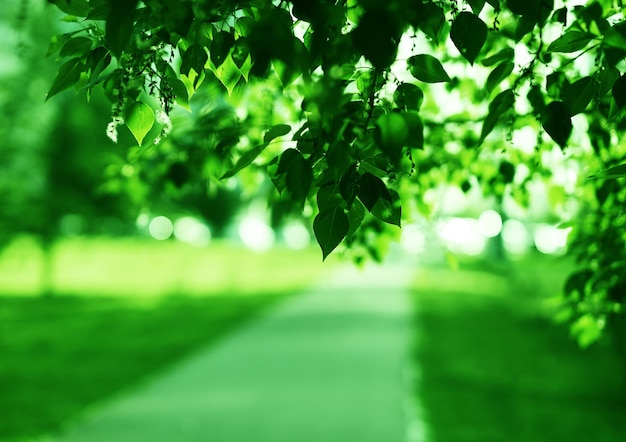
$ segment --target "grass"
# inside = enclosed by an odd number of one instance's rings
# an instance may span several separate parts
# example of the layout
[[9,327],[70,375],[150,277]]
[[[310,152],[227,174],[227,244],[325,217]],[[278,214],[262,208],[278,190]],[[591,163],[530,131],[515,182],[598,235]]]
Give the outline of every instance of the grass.
[[[56,431],[87,407],[155,374],[195,349],[214,342],[226,333],[308,283],[321,272],[319,255],[312,252],[274,251],[261,256],[223,245],[190,254],[174,245],[157,246],[153,244],[99,240],[63,243],[55,251],[55,296],[29,296],[37,293],[37,283],[12,295],[0,295],[0,440],[7,442],[23,441]],[[5,287],[19,288],[20,272],[26,270],[36,274],[38,254],[25,255],[22,248],[14,249],[5,254],[0,266],[13,282],[4,280]],[[186,259],[185,264],[175,263],[179,259]]]
[[495,270],[478,265],[470,265],[453,274],[444,269],[427,269],[419,276],[415,291],[417,341],[415,347],[415,356],[421,371],[416,394],[424,411],[430,442],[487,442],[492,441],[543,442],[592,440],[596,442],[620,442],[626,439],[626,391],[624,381],[624,362],[607,340],[582,351],[569,336],[566,327],[551,322],[546,296],[558,288],[568,264],[546,258],[534,257],[510,270]]

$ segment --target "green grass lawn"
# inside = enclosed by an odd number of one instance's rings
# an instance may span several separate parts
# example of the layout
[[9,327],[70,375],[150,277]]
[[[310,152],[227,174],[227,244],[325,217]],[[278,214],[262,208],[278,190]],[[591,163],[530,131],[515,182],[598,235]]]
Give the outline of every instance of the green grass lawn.
[[323,269],[318,251],[298,251],[277,250],[261,255],[220,244],[206,250],[181,249],[179,245],[98,240],[65,242],[55,250],[55,296],[32,296],[38,292],[36,282],[25,288],[17,283],[29,273],[36,279],[38,266],[36,248],[26,255],[23,248],[8,250],[0,264],[0,279],[4,275],[4,290],[16,293],[0,295],[0,442],[22,441],[56,430],[87,407],[161,370],[197,348],[208,344],[269,306],[309,284]]
[[570,337],[566,326],[552,324],[546,297],[558,289],[568,264],[558,260],[536,257],[508,270],[488,268],[480,265],[468,265],[453,273],[445,269],[423,269],[415,289],[416,323],[417,337],[415,347],[415,355],[420,371],[416,394],[424,411],[430,442],[541,442],[570,441],[619,442],[626,440],[626,398],[624,362],[607,340],[582,351]]

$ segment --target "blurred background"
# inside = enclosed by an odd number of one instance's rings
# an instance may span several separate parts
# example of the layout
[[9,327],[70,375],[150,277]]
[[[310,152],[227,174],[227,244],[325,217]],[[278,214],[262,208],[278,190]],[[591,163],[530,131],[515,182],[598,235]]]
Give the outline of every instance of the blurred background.
[[[141,164],[133,161],[131,134],[121,132],[116,144],[106,136],[111,104],[96,93],[87,104],[84,96],[69,92],[43,102],[58,65],[44,54],[51,36],[64,31],[58,13],[41,2],[5,0],[0,21],[0,332],[0,441],[33,440],[58,431],[89,407],[120,392],[234,330],[252,318],[340,271],[353,256],[345,250],[323,264],[306,218],[280,209],[280,201],[271,202],[271,184],[247,178],[218,185],[194,179],[199,172],[193,168],[197,137],[221,139],[238,128],[228,109],[198,96],[198,112],[175,114],[172,138],[159,144]],[[573,263],[565,256],[568,228],[555,223],[554,196],[549,189],[537,187],[531,208],[522,214],[513,207],[464,192],[459,185],[441,184],[424,197],[436,208],[436,217],[419,217],[396,233],[392,253],[415,268],[408,290],[411,302],[411,364],[419,374],[406,392],[421,409],[413,436],[434,441],[545,441],[568,440],[623,441],[626,434],[624,415],[625,362],[609,336],[582,350],[559,322],[559,291]],[[174,154],[185,150],[184,159]]]

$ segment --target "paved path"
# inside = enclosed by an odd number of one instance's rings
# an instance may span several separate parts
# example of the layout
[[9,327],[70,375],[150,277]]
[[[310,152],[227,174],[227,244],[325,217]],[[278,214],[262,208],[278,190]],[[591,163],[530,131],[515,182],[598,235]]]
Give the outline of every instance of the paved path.
[[403,377],[409,343],[409,301],[405,288],[411,276],[408,265],[392,265],[385,267],[370,266],[364,272],[350,267],[338,272],[318,287],[290,300],[233,333],[216,344],[186,359],[169,371],[93,412],[63,437],[50,439],[56,442],[184,442],[188,441],[237,442],[406,442],[407,426],[405,412],[407,389]]

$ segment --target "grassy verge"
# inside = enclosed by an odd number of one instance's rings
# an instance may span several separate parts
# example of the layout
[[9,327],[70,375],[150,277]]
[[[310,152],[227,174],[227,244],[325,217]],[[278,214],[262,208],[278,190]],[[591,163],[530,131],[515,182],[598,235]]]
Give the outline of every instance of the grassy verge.
[[565,327],[553,324],[543,302],[544,296],[559,285],[565,267],[561,263],[544,260],[520,263],[513,270],[515,274],[481,270],[476,266],[453,273],[440,269],[424,269],[415,290],[417,339],[415,354],[421,374],[417,394],[425,413],[430,442],[487,442],[492,441],[543,442],[591,440],[598,442],[622,442],[626,436],[626,391],[624,387],[624,365],[609,342],[603,342],[583,351],[571,340]]
[[[163,249],[144,244],[122,244],[103,241],[65,244],[63,250],[56,250],[55,268],[56,295],[47,297],[27,296],[35,293],[16,290],[20,295],[0,295],[0,441],[17,442],[55,431],[88,406],[156,373],[195,349],[213,342],[225,333],[304,286],[321,273],[319,254],[308,252],[274,251],[261,256],[221,245],[207,251],[188,254],[176,246]],[[28,254],[16,259],[14,250],[12,257],[5,255],[4,268],[21,269],[36,265],[37,260]],[[133,287],[137,287],[137,296],[132,295]]]
[[262,295],[245,297],[217,296],[202,298],[176,297],[161,300],[146,306],[119,299],[59,296],[47,299],[41,298],[7,297],[0,298],[0,353],[3,357],[0,366],[0,441],[21,440],[58,429],[63,423],[89,405],[163,368],[201,345],[205,345],[281,298],[279,295]]

